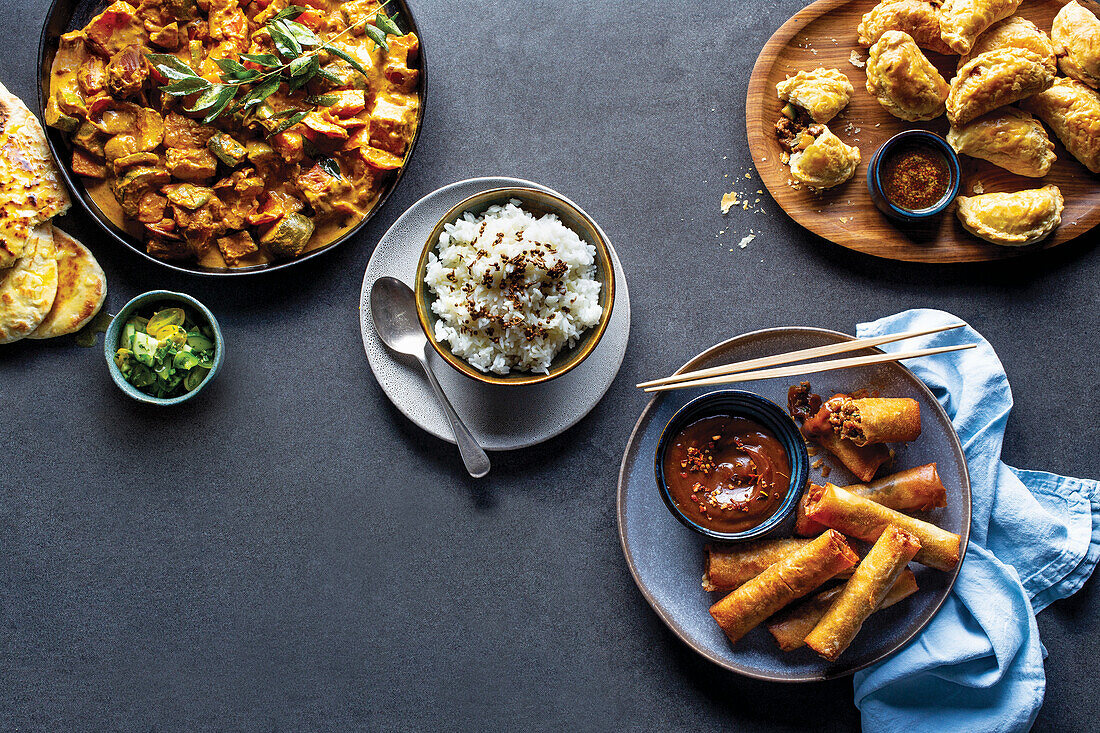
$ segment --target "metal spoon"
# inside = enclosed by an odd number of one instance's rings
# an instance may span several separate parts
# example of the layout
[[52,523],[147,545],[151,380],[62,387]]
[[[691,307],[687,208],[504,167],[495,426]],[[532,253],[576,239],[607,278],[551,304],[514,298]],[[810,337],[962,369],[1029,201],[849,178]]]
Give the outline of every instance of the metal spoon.
[[420,363],[446,414],[454,432],[457,446],[466,468],[472,477],[479,478],[489,474],[491,461],[456,413],[441,388],[430,367],[427,357],[430,347],[417,318],[415,296],[411,288],[401,281],[391,277],[381,277],[373,283],[370,295],[370,304],[374,327],[381,340],[393,351],[415,357]]

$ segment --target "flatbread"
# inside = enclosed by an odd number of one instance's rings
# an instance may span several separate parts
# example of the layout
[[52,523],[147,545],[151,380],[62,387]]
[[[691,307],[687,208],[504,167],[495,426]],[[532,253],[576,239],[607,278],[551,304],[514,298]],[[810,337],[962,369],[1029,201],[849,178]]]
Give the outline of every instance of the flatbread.
[[0,344],[13,342],[21,339],[37,328],[51,309],[57,290],[57,263],[53,249],[52,226],[44,224],[33,230],[23,249],[23,254],[12,267],[0,271]]
[[43,129],[36,118],[19,98],[12,94],[0,82],[0,268],[12,267],[23,252],[25,244],[36,226],[65,211],[71,206],[71,202],[52,160]]
[[51,226],[57,267],[57,292],[51,309],[42,322],[27,338],[42,339],[73,333],[79,330],[99,312],[106,296],[106,281],[105,274],[93,255],[84,245],[56,227]]

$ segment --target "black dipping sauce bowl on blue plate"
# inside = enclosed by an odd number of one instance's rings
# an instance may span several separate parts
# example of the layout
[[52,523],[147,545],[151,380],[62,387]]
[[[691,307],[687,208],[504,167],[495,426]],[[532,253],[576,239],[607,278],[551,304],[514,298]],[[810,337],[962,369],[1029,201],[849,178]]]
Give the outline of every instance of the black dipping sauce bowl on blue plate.
[[686,527],[715,541],[736,542],[761,538],[777,529],[793,514],[809,476],[809,458],[805,442],[794,421],[779,405],[751,392],[724,389],[697,397],[678,410],[663,430],[657,446],[654,465],[656,481],[662,498],[670,512]]
[[961,170],[956,153],[944,139],[929,131],[914,129],[897,134],[885,142],[872,157],[868,167],[867,182],[871,197],[877,208],[896,223],[907,224],[918,224],[940,216],[958,195],[961,182]]

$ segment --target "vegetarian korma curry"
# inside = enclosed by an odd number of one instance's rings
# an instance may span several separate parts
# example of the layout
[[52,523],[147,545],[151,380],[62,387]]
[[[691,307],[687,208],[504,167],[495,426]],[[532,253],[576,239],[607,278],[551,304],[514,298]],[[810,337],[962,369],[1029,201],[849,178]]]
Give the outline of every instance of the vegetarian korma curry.
[[52,67],[50,96],[45,111],[46,123],[70,134],[73,172],[83,177],[93,199],[114,222],[145,241],[148,253],[167,260],[196,262],[207,267],[244,267],[293,258],[328,243],[363,219],[403,161],[416,131],[419,107],[416,35],[402,33],[377,0],[301,0],[303,7],[283,0],[142,0],[137,7],[119,0],[81,29],[63,35]]

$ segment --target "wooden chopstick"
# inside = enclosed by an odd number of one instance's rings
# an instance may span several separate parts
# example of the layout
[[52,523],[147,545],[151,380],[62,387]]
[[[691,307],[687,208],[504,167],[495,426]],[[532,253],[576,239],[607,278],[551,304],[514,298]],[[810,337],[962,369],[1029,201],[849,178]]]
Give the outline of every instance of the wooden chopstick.
[[887,362],[903,360],[973,348],[978,344],[965,344],[890,354],[880,354],[840,359],[805,365],[795,365],[698,379],[688,382],[658,385],[646,388],[645,392],[656,392],[757,380],[786,377],[864,366]]
[[787,364],[793,362],[848,352],[958,328],[967,324],[959,323],[927,329],[883,336],[865,338],[801,350],[678,374],[637,384],[636,387],[643,389],[660,385],[696,380],[701,378],[735,373]]

